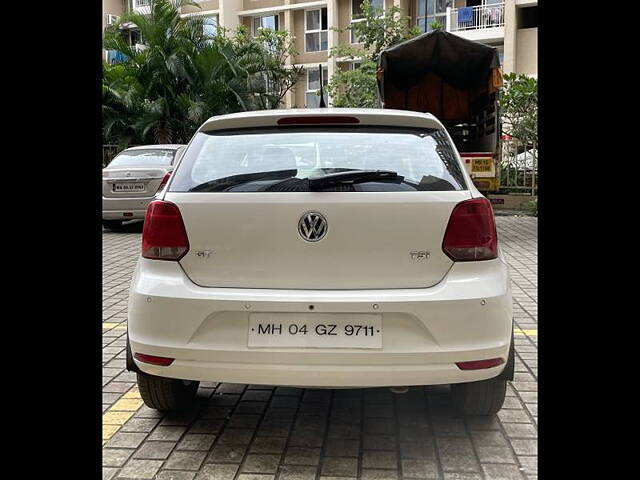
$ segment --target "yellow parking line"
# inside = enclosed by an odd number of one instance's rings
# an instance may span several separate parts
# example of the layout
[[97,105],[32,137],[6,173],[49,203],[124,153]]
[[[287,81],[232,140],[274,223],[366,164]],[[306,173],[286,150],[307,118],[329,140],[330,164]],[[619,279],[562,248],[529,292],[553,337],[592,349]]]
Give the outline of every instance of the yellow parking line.
[[143,404],[137,386],[134,386],[109,408],[103,415],[103,445],[128,421]]
[[127,326],[126,322],[119,323],[111,322],[103,322],[102,324],[102,328],[113,329],[111,328],[120,329],[125,329],[128,327]]
[[514,333],[515,335],[524,336],[537,336],[538,334],[538,330],[536,329],[522,329],[516,328],[514,329]]

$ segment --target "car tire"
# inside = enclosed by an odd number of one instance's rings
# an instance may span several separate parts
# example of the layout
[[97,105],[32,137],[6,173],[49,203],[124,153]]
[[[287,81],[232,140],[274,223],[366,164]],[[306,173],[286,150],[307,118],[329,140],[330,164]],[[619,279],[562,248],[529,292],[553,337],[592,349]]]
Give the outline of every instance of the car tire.
[[499,377],[481,381],[455,384],[451,385],[451,392],[453,403],[460,412],[466,415],[494,415],[500,410],[504,402],[506,393],[506,379]]
[[121,227],[123,222],[122,220],[102,220],[102,224],[104,228],[111,229],[116,229]]
[[162,411],[184,410],[192,404],[199,386],[199,381],[186,381],[161,377],[138,372],[137,375],[137,381],[141,397],[146,405],[150,408]]

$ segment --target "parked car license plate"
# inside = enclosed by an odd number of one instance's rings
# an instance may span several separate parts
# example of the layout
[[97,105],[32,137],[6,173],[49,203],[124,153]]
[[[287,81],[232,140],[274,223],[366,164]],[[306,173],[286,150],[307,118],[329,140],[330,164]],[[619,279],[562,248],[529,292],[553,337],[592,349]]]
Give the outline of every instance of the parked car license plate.
[[492,172],[492,164],[493,160],[490,156],[489,158],[472,158],[472,172]]
[[132,191],[135,192],[140,191],[144,191],[145,187],[144,183],[115,183],[114,186],[114,192],[128,192]]
[[248,347],[299,347],[322,348],[357,348],[378,349],[382,348],[382,329],[381,314],[348,314],[342,315],[322,314],[257,313],[249,315],[248,342]]

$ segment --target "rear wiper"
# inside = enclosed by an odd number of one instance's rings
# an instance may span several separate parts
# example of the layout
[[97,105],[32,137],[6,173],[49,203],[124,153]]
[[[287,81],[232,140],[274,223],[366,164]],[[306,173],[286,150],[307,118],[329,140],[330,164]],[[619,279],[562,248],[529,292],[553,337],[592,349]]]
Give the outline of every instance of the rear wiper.
[[264,172],[258,172],[246,174],[240,174],[221,178],[202,183],[189,189],[190,192],[210,192],[223,191],[226,189],[256,180],[271,179],[276,180],[285,179],[297,176],[297,169],[289,169],[287,170],[280,170]]
[[375,181],[392,181],[395,183],[402,183],[404,177],[397,174],[397,172],[386,170],[351,170],[315,177],[309,177],[309,189],[314,190],[323,188],[327,186],[338,184],[354,184]]

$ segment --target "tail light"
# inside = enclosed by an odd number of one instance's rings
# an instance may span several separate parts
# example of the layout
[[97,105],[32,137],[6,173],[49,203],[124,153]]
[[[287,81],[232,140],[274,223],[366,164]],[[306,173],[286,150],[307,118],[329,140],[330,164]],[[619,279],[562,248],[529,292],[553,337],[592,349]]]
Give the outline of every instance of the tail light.
[[142,243],[142,257],[150,259],[178,261],[189,251],[189,243],[185,227],[179,209],[175,204],[158,200],[150,203],[146,212],[143,230]]
[[162,179],[156,193],[160,192],[164,187],[167,184],[172,172],[167,172]]
[[443,252],[454,261],[473,261],[488,260],[497,258],[497,234],[493,212],[490,202],[485,198],[478,198],[461,202],[455,206],[449,220],[443,242]]

